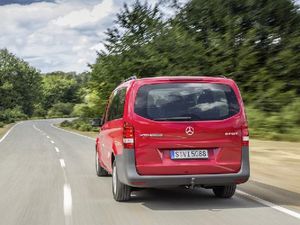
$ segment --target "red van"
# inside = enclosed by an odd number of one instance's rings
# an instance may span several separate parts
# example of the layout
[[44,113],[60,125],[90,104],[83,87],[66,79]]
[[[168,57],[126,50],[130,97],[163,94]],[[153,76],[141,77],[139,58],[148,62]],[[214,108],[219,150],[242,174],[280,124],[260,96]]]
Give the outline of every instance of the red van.
[[248,127],[243,102],[238,87],[232,79],[212,77],[181,77],[158,77],[138,79],[134,77],[127,80],[116,88],[112,93],[103,119],[97,124],[102,127],[96,142],[96,171],[98,176],[104,176],[112,173],[112,188],[114,199],[118,201],[129,201],[132,187],[138,188],[183,186],[211,188],[217,197],[226,198],[231,198],[235,194],[236,185],[247,181],[250,175],[249,162],[249,140]]

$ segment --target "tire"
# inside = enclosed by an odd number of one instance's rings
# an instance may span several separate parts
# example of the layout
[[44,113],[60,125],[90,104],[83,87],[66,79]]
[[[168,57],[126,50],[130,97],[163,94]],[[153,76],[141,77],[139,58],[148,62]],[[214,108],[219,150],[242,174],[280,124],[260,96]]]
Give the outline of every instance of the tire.
[[223,186],[213,187],[213,191],[216,197],[221,198],[230,198],[235,194],[236,186],[235,184],[231,185]]
[[96,172],[97,176],[101,177],[109,175],[108,174],[108,172],[102,167],[101,166],[99,162],[99,159],[98,152],[96,149],[95,156],[95,164]]
[[112,179],[112,191],[114,199],[119,202],[122,202],[130,200],[131,188],[131,187],[125,184],[121,183],[118,177],[116,163],[116,161],[113,162]]

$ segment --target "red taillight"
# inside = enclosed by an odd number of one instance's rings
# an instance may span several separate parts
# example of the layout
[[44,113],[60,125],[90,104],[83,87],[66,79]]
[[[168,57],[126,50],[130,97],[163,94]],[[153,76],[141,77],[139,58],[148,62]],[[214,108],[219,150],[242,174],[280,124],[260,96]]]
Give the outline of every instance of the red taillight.
[[131,149],[135,148],[134,147],[134,127],[130,124],[126,122],[124,122],[123,131],[123,144],[124,148]]
[[242,145],[245,146],[249,146],[249,133],[247,125],[246,127],[245,125],[242,129]]

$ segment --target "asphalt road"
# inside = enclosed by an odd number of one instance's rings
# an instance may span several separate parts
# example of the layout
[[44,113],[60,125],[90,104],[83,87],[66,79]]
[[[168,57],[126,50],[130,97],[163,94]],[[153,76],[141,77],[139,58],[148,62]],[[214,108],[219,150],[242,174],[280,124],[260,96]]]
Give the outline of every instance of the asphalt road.
[[[251,197],[239,192],[230,200],[216,199],[210,190],[146,190],[133,193],[133,199],[127,203],[118,203],[113,200],[111,190],[111,177],[100,178],[96,176],[94,166],[94,141],[90,138],[79,136],[50,126],[59,120],[47,120],[43,121],[27,121],[16,125],[0,143],[0,225],[58,225],[62,224],[99,225],[184,225],[206,224],[223,225],[251,225],[255,224],[268,225],[300,225],[300,218],[296,208],[300,203],[290,211],[277,205],[269,205],[270,202],[281,204],[296,201],[298,197],[289,192],[290,196],[282,199],[275,197],[277,192],[283,190],[276,190],[257,183],[251,182],[241,187],[242,191],[251,194]],[[270,193],[257,199],[252,195],[263,195],[266,190]],[[258,202],[266,197],[269,202]],[[295,215],[291,215],[294,211]]]

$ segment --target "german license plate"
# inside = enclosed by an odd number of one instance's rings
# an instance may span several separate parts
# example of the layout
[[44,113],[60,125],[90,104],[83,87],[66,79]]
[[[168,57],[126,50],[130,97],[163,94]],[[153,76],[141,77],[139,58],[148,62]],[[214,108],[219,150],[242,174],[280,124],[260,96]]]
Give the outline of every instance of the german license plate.
[[204,149],[200,149],[202,150],[171,150],[170,153],[171,159],[175,159],[173,160],[180,159],[208,159],[208,150]]

